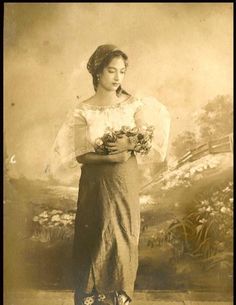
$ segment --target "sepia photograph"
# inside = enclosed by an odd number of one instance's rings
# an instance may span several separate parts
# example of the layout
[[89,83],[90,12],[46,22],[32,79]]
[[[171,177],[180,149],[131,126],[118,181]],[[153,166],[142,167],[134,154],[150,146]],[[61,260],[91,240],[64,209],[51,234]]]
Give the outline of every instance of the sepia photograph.
[[233,301],[233,64],[233,2],[201,3],[170,2],[130,3],[81,2],[71,3],[10,3],[4,2],[3,36],[4,176],[3,221],[4,255],[4,305],[171,305],[231,305]]

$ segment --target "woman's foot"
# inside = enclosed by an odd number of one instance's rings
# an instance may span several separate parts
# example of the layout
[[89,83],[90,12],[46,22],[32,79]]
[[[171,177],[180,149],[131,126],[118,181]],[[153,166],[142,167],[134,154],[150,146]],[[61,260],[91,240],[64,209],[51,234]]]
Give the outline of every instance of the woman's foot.
[[128,305],[130,304],[130,300],[128,296],[124,293],[116,293],[116,301],[117,301],[116,305]]

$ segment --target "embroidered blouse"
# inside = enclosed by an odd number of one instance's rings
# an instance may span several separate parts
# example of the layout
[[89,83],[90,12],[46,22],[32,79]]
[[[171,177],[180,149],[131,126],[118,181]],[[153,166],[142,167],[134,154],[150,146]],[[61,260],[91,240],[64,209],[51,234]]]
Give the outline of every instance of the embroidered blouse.
[[76,156],[90,152],[94,152],[95,140],[103,135],[107,127],[113,128],[115,130],[120,130],[123,126],[127,126],[131,128],[136,127],[140,128],[147,127],[151,125],[154,126],[154,132],[151,149],[147,156],[142,156],[138,153],[136,153],[138,163],[155,162],[161,162],[165,159],[167,152],[170,127],[170,116],[165,106],[152,97],[138,98],[130,96],[130,97],[121,103],[110,106],[100,106],[90,105],[83,102],[77,106],[74,112],[74,136],[75,154]]
[[94,142],[98,137],[102,137],[106,128],[109,127],[119,131],[123,125],[131,128],[136,127],[141,128],[150,126],[154,126],[154,131],[150,150],[146,156],[139,153],[135,152],[138,164],[145,164],[159,162],[163,162],[166,158],[168,147],[170,127],[170,115],[166,107],[154,97],[148,97],[140,98],[132,96],[118,104],[110,106],[97,106],[86,104],[82,102],[77,105],[74,110],[69,112],[65,121],[59,131],[53,145],[48,164],[46,166],[45,173],[54,175],[62,170],[73,168],[80,166],[76,160],[76,156],[95,151]]

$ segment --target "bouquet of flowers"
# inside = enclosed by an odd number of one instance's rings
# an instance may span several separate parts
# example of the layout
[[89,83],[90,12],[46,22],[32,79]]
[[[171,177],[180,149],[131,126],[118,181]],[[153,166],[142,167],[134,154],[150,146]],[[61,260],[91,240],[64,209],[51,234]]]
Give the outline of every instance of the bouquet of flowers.
[[149,152],[152,145],[151,144],[153,137],[154,127],[150,125],[151,126],[144,126],[140,128],[135,127],[131,128],[127,126],[122,126],[120,130],[116,130],[112,128],[108,127],[106,129],[103,136],[96,139],[95,142],[95,151],[101,154],[109,154],[109,152],[106,146],[109,142],[116,142],[116,141],[120,136],[125,135],[128,137],[130,142],[135,144],[135,146],[134,151],[135,151],[141,154],[146,154]]

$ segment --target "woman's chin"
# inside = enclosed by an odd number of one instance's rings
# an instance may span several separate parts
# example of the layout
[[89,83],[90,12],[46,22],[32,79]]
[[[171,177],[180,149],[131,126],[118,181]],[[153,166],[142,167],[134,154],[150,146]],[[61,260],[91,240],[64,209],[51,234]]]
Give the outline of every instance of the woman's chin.
[[114,87],[116,86],[113,86],[108,89],[106,90],[111,91],[115,92],[118,88],[120,86]]

